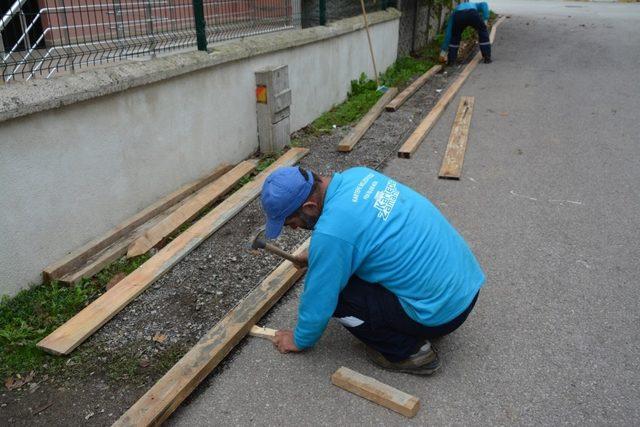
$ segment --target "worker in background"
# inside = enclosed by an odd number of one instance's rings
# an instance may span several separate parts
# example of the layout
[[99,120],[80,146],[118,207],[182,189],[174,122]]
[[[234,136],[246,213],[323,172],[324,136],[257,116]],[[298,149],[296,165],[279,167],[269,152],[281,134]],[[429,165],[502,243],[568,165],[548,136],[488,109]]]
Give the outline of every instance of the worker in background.
[[473,254],[461,236],[426,198],[408,187],[376,171],[362,167],[352,168],[327,178],[297,167],[278,168],[265,181],[261,195],[261,202],[267,218],[266,235],[269,239],[277,238],[284,226],[313,230],[308,253],[300,256],[297,264],[309,266],[299,306],[297,324],[294,331],[282,330],[276,333],[274,344],[280,352],[296,352],[313,347],[320,338],[331,317],[335,317],[349,332],[367,345],[367,354],[372,361],[386,369],[422,375],[433,374],[440,365],[438,355],[428,340],[450,334],[464,322],[474,306],[485,277]]
[[441,46],[440,61],[445,62],[449,65],[455,65],[463,31],[468,27],[472,27],[476,30],[479,40],[479,46],[485,63],[491,63],[491,44],[487,24],[489,17],[489,5],[485,2],[469,2],[461,3],[455,7],[450,16],[447,24],[444,41]]

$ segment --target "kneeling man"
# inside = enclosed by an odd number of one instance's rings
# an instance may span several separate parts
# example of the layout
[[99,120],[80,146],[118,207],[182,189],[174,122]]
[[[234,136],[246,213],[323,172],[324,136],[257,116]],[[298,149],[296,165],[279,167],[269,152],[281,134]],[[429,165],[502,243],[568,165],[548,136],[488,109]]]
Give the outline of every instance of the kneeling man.
[[431,202],[413,190],[374,170],[356,167],[326,178],[297,167],[287,167],[275,170],[266,180],[261,195],[261,202],[267,218],[266,231],[267,238],[277,238],[284,226],[313,230],[309,251],[298,260],[309,267],[299,307],[298,320],[294,331],[278,331],[274,343],[280,352],[297,352],[311,347],[319,340],[331,317],[335,317],[350,332],[367,345],[367,353],[373,362],[386,369],[424,375],[433,374],[441,364],[429,340],[451,333],[463,323],[473,308],[484,280],[484,275],[476,259],[463,239]]

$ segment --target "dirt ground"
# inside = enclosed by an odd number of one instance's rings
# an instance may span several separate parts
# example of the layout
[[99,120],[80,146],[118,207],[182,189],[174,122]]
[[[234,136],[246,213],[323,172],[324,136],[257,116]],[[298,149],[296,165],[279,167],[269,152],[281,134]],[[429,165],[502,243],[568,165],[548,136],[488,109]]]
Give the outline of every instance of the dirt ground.
[[[251,234],[264,221],[259,202],[255,201],[186,257],[75,351],[68,359],[64,371],[48,376],[36,376],[30,384],[17,390],[0,392],[0,425],[111,425],[187,351],[208,330],[216,323],[282,261],[273,255],[256,256],[247,250],[247,243]],[[436,76],[394,113],[384,112],[352,151],[346,154],[335,151],[337,144],[350,128],[337,128],[330,134],[313,135],[302,131],[296,135],[311,151],[299,164],[322,175],[359,165],[380,169],[412,132],[459,70],[460,66]],[[301,243],[308,235],[303,231],[286,231],[277,243],[289,251]],[[233,351],[201,387],[206,387],[206,383],[234,357]]]

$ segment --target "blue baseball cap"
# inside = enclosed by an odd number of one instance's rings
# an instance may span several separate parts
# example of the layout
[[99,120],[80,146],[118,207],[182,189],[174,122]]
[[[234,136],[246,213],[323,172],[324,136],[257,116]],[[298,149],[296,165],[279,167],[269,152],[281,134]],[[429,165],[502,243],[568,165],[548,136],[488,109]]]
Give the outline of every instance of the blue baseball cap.
[[307,199],[311,193],[314,181],[313,174],[307,171],[307,177],[305,177],[299,167],[281,167],[270,174],[265,181],[262,189],[261,198],[262,206],[267,218],[265,234],[267,239],[273,239],[279,236],[282,230],[286,218],[296,212]]

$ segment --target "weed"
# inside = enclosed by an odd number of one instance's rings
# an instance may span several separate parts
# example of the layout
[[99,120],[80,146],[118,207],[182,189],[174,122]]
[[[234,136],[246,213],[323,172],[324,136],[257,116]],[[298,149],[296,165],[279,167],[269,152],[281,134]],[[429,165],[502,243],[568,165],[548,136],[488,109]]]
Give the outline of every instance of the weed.
[[81,309],[91,300],[98,296],[102,287],[95,281],[85,281],[74,286],[63,286],[56,282],[46,285],[38,286],[22,291],[12,298],[4,296],[0,304],[0,378],[32,370],[38,370],[45,361],[54,363],[54,359],[35,347],[36,343],[51,332]]
[[[377,89],[377,82],[368,79],[363,72],[358,79],[351,82],[351,89],[345,102],[333,108],[314,121],[309,128],[311,133],[327,133],[332,131],[334,127],[349,125],[363,117],[382,95]],[[428,55],[424,55],[419,58],[405,57],[399,59],[381,75],[379,79],[381,84],[389,87],[405,85],[411,78],[427,71],[435,62],[435,55],[430,52],[432,48],[430,46]]]
[[107,369],[106,374],[109,379],[115,382],[119,382],[123,380],[132,380],[137,374],[140,368],[139,363],[139,358],[137,358],[125,351],[124,353],[109,361],[106,367]]
[[301,138],[292,138],[290,142],[290,147],[302,147],[306,146],[306,145],[305,141]]
[[160,353],[156,361],[154,361],[154,367],[155,371],[159,373],[163,373],[167,371],[177,363],[183,356],[188,350],[186,343],[177,344],[172,345],[165,350]]
[[12,298],[5,296],[0,303],[0,378],[34,370],[40,372],[45,364],[52,369],[66,359],[49,356],[36,347],[36,343],[49,334],[100,295],[109,281],[115,274],[122,273],[128,274],[137,268],[148,259],[149,254],[127,260],[123,258],[111,264],[91,279],[84,279],[78,284],[68,286],[55,282],[30,288],[22,291]]

